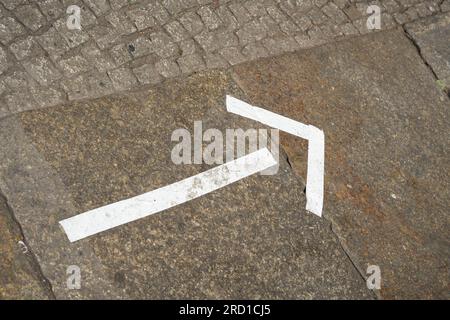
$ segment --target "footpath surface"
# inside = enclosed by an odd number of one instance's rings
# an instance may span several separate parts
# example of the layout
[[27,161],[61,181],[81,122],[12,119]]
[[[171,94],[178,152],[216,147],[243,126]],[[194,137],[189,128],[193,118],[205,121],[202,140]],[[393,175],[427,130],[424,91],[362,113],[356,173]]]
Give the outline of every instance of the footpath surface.
[[[449,298],[449,156],[449,99],[445,91],[448,68],[448,15],[438,15],[390,30],[354,37],[312,48],[170,79],[154,85],[99,98],[62,103],[53,107],[10,114],[0,120],[0,191],[1,268],[6,271],[0,278],[0,298],[285,298],[302,299],[325,298],[345,299],[402,298]],[[324,217],[318,218],[305,210],[305,194],[307,146],[306,142],[281,133],[280,170],[275,176],[256,175],[180,206],[71,244],[58,224],[60,220],[94,208],[147,192],[209,169],[208,165],[176,165],[171,161],[172,131],[183,127],[193,133],[195,121],[202,121],[205,129],[260,128],[256,123],[226,112],[225,101],[226,94],[322,129],[326,138]],[[379,265],[382,277],[381,290],[370,291],[366,285],[368,265]],[[81,269],[81,290],[70,290],[67,285],[67,267],[76,265]]]

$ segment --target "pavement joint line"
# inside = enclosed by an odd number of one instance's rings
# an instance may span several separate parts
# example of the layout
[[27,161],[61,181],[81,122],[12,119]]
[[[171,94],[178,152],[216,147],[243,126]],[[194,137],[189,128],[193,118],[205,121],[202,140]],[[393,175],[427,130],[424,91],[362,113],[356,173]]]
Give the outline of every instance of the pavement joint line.
[[212,192],[254,174],[267,169],[277,164],[277,162],[266,147],[255,152],[196,175],[141,195],[92,210],[58,222],[60,223],[71,243],[93,235],[148,216],[168,209],[178,205],[192,200]]
[[416,49],[418,53],[418,54],[425,65],[430,71],[432,74],[435,80],[437,80],[439,79],[436,73],[432,67],[427,61],[423,55],[422,52],[422,50],[415,40],[408,31],[406,27],[403,24],[402,28],[405,34],[407,39],[409,40]]
[[[416,49],[419,56],[423,63],[430,71],[433,76],[433,77],[435,81],[441,80],[440,79],[433,67],[427,60],[423,54],[422,52],[422,48],[420,46],[416,41],[412,35],[411,35],[406,27],[406,25],[402,25],[403,32],[404,32],[406,37]],[[450,99],[450,89],[444,87],[443,91],[448,98]]]
[[[416,49],[419,56],[423,63],[431,73],[435,81],[439,81],[440,79],[438,75],[432,66],[423,55],[422,49],[408,30],[405,25],[402,25],[402,29],[406,37]],[[450,89],[446,88],[447,89],[443,89],[443,91],[448,98],[450,99]]]
[[[340,237],[338,232],[334,229],[334,223],[330,220],[325,217],[323,218],[330,223],[330,230],[333,235],[335,236],[336,240],[340,247],[343,252],[350,262],[351,264],[364,282],[368,281],[367,280],[365,273],[363,272],[359,266],[362,264],[358,264],[352,256],[351,257],[350,251],[346,245],[343,242]],[[369,293],[370,291],[376,299],[382,299],[379,290],[372,290],[368,289]]]
[[247,103],[231,96],[227,95],[226,100],[227,111],[259,122],[304,139],[308,140],[308,164],[306,190],[306,200],[307,198],[306,210],[307,210],[320,217],[322,216],[324,192],[324,183],[325,139],[323,131],[311,125],[306,125],[302,123]]

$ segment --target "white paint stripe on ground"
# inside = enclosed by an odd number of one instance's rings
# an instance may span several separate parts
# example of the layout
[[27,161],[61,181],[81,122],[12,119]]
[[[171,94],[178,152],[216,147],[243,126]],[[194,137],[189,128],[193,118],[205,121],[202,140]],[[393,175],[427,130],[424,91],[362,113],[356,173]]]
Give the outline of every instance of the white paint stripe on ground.
[[70,241],[73,242],[112,228],[140,219],[194,199],[226,186],[244,178],[269,168],[277,164],[277,163],[267,148],[264,148],[240,158],[183,180],[155,190],[135,197],[89,211],[61,221],[60,222]]
[[321,217],[323,208],[324,178],[324,156],[325,148],[324,135],[323,131],[313,126],[304,124],[283,116],[249,104],[231,96],[226,95],[226,101],[227,111],[259,122],[274,128],[281,130],[309,141],[308,146],[308,165],[306,191],[306,198],[307,200],[306,209]]

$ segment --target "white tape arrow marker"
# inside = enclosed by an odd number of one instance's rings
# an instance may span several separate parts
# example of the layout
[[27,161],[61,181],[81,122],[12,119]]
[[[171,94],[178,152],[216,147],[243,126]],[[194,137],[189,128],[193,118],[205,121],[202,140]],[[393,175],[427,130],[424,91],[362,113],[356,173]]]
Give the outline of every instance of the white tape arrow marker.
[[233,97],[226,95],[226,101],[227,111],[259,122],[269,126],[302,138],[308,140],[308,168],[307,173],[306,196],[307,201],[306,208],[309,211],[319,216],[322,216],[323,202],[324,178],[324,164],[325,140],[323,131],[311,125],[307,125],[261,108],[251,105]]
[[178,182],[169,185],[135,197],[89,211],[61,221],[60,222],[70,241],[73,242],[112,228],[143,218],[197,198],[230,184],[278,164],[267,148],[264,148],[240,158]]

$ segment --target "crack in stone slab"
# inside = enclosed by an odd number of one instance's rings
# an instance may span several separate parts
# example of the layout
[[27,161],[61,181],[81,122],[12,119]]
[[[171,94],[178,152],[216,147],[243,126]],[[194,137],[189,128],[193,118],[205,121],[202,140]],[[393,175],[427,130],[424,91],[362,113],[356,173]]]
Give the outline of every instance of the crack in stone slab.
[[28,255],[27,256],[31,268],[33,272],[38,279],[39,280],[39,284],[44,291],[47,296],[51,299],[56,299],[52,286],[50,282],[45,276],[40,265],[38,260],[30,246],[24,234],[22,227],[20,223],[15,216],[13,210],[10,206],[6,197],[0,189],[0,201],[3,201],[7,209],[7,213],[10,217],[12,221],[16,226],[22,240],[21,241],[26,245]]

